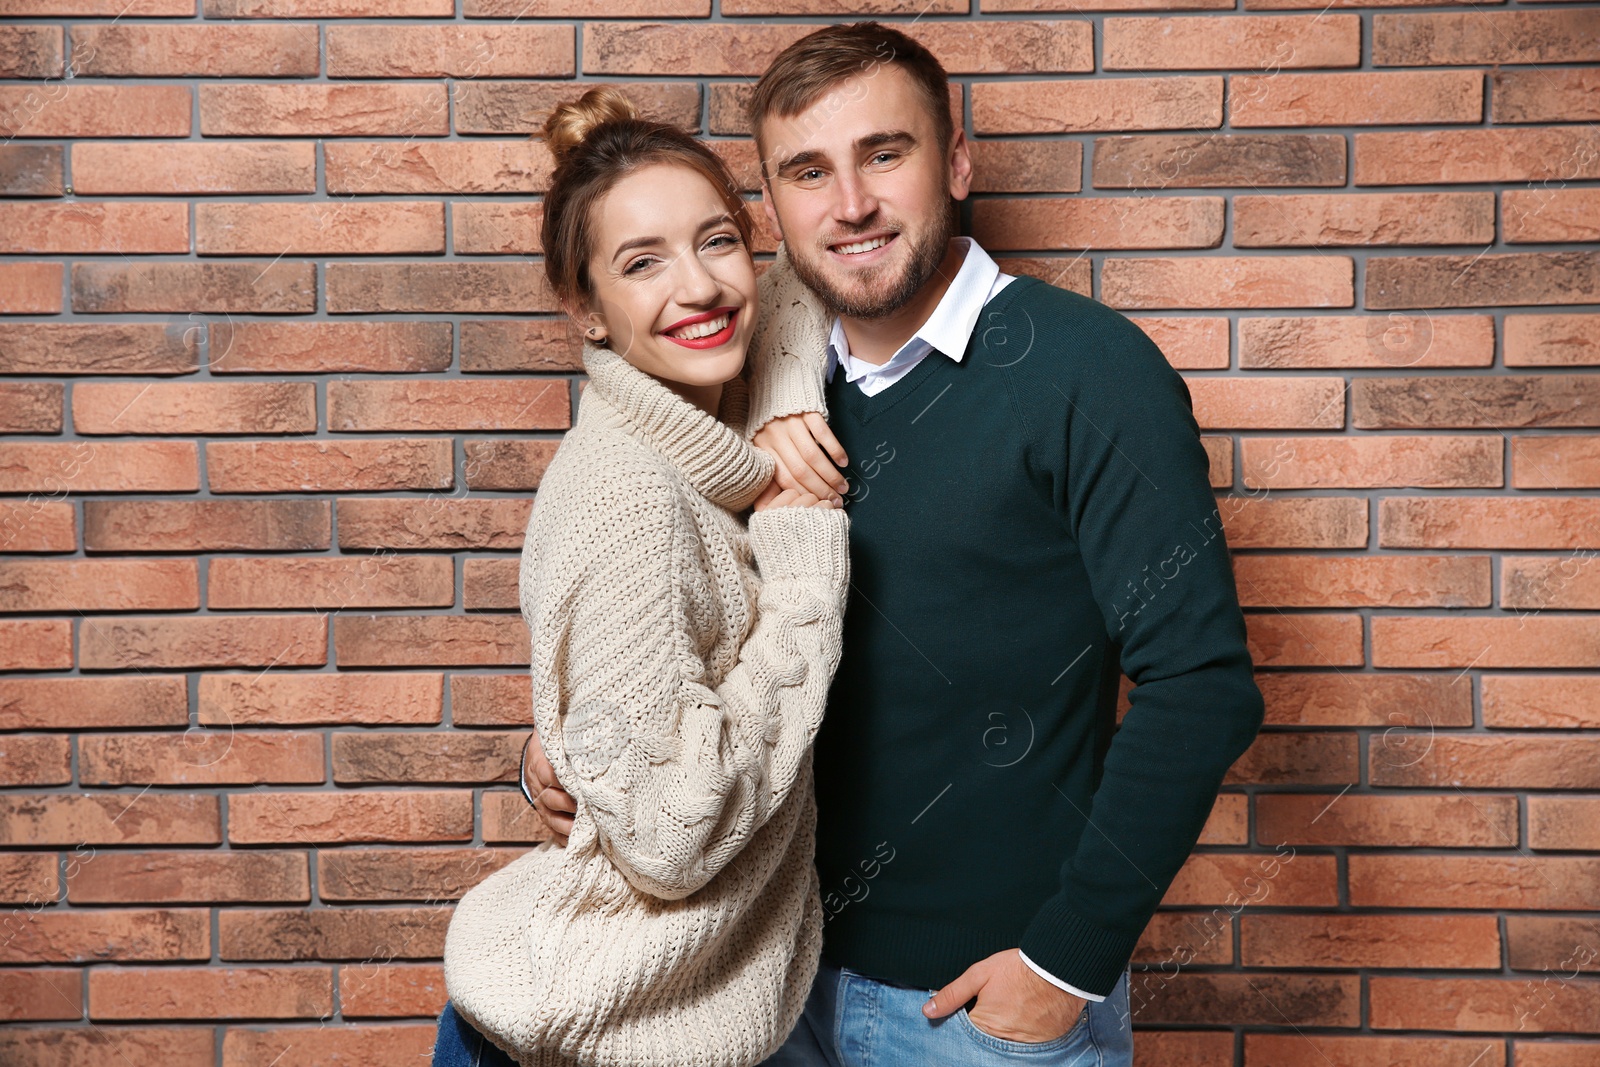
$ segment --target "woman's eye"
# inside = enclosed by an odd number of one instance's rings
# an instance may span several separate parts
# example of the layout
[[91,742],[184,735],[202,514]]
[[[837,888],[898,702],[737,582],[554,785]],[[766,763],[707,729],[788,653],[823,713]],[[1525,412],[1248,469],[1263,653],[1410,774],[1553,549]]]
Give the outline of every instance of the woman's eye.
[[740,239],[737,235],[729,234],[717,234],[708,242],[708,246],[723,247],[728,247],[739,244]]
[[634,268],[638,268],[649,265],[652,261],[650,257],[642,257],[631,262],[623,271],[625,275],[639,272]]

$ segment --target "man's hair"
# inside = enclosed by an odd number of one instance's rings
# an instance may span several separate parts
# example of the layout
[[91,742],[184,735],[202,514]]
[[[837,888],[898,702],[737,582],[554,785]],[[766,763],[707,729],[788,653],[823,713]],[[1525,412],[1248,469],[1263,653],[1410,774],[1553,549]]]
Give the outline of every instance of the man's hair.
[[746,112],[760,155],[763,179],[767,177],[767,147],[762,136],[763,122],[769,115],[794,116],[813,106],[830,88],[856,75],[872,76],[888,64],[902,69],[914,80],[933,119],[940,156],[947,152],[954,133],[950,112],[948,75],[939,60],[924,46],[898,30],[874,21],[827,26],[803,37],[784,49],[758,81]]

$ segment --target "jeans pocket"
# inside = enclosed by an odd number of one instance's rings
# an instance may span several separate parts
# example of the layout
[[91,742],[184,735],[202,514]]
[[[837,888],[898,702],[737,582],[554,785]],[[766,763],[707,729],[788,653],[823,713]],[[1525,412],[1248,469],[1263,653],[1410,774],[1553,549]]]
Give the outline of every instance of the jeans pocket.
[[1075,1042],[1087,1029],[1089,1014],[1089,1004],[1085,1003],[1072,1027],[1062,1035],[1042,1042],[1021,1041],[999,1037],[982,1030],[970,1017],[965,1006],[959,1008],[955,1014],[960,1021],[964,1032],[988,1048],[1004,1052],[1029,1053],[1057,1051]]

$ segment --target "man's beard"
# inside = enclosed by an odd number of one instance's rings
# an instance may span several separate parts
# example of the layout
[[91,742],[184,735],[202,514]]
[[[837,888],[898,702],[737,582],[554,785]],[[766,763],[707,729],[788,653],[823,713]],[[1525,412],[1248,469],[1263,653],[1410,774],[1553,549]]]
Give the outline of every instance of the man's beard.
[[[864,320],[882,319],[898,311],[911,301],[943,261],[956,230],[953,213],[947,209],[939,211],[937,221],[926,231],[922,241],[912,241],[905,231],[897,231],[897,239],[911,241],[910,256],[899,276],[881,293],[872,293],[872,285],[890,264],[866,273],[855,289],[868,291],[854,296],[836,287],[823,272],[820,263],[796,254],[794,248],[790,248],[790,262],[798,278],[816,294],[823,305],[831,314]],[[825,245],[822,256],[829,254]]]

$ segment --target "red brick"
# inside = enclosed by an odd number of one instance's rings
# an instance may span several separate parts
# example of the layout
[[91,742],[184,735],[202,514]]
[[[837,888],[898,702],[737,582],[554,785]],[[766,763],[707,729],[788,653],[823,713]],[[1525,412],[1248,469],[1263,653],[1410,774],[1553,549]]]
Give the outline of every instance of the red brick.
[[1314,195],[1235,196],[1234,201],[1234,247],[1346,246],[1493,243],[1495,212],[1493,192],[1466,193],[1421,193]]
[[38,86],[0,86],[0,135],[8,138],[189,137],[192,94],[188,86],[144,85],[66,85],[54,82]]
[[1202,429],[1220,429],[1339,428],[1344,422],[1343,379],[1318,377],[1272,378],[1219,377],[1205,376],[1186,379],[1193,402],[1195,416]]
[[1495,915],[1318,915],[1248,914],[1241,917],[1240,958],[1245,967],[1308,968],[1498,969],[1500,964],[1500,939]]
[[153,312],[180,313],[310,313],[316,309],[315,268],[313,264],[278,261],[269,264],[241,263],[107,261],[74,263],[72,270],[72,310],[92,314]]
[[8,969],[0,970],[0,1019],[9,1022],[51,1020],[76,1020],[84,1015],[81,971],[52,968]]
[[455,731],[449,733],[405,731],[334,732],[332,758],[334,781],[341,784],[364,783],[515,783],[526,730],[505,732]]
[[1354,975],[1335,975],[1279,973],[1249,974],[1190,973],[1177,973],[1161,983],[1152,983],[1148,995],[1139,1006],[1137,1017],[1145,1023],[1175,1024],[1180,1023],[1214,1024],[1217,1019],[1227,1019],[1237,1025],[1339,1027],[1357,1027],[1361,1020],[1361,977]]
[[[453,108],[456,133],[539,134],[547,114],[558,104],[574,97],[575,86],[572,82],[474,81],[457,81],[453,86]],[[689,83],[628,81],[621,83],[585,80],[581,86],[586,89],[608,84],[627,93],[644,116],[677,125],[690,132],[700,131],[700,86]],[[751,86],[714,85],[711,90],[714,124],[719,90],[747,89]],[[553,5],[547,0],[540,8],[546,11]],[[715,130],[711,132],[748,132],[743,130]]]
[[543,255],[541,228],[543,217],[543,203],[510,203],[463,201],[452,205],[453,250],[460,255]]
[[1098,78],[1072,81],[975,83],[972,88],[972,118],[974,131],[980,134],[1195,129],[1220,127],[1222,120],[1223,79],[1217,76]]
[[1250,785],[1278,784],[1313,785],[1357,784],[1360,762],[1355,735],[1347,733],[1313,733],[1301,731],[1291,733],[1265,732],[1258,735],[1250,748],[1229,770],[1222,780],[1227,784]]
[[[1373,666],[1454,669],[1505,667],[1573,668],[1592,667],[1600,650],[1600,620],[1586,616],[1542,615],[1522,618],[1480,617],[1427,617],[1381,616],[1372,619]],[[1503,745],[1513,744],[1502,738],[1482,738]],[[1508,760],[1511,754],[1503,749],[1497,759]],[[1587,754],[1600,767],[1599,753]],[[1580,788],[1600,788],[1598,783]]]
[[108,618],[84,627],[80,635],[80,667],[94,669],[170,669],[320,666],[326,662],[327,616],[232,616],[136,617]]
[[[1502,1044],[1485,1042],[1482,1038],[1343,1036],[1320,1033],[1316,1037],[1315,1049],[1343,1067],[1388,1067],[1400,1063],[1424,1063],[1434,1067],[1508,1067],[1510,1060]],[[1246,1062],[1252,1064],[1288,1064],[1307,1049],[1306,1035],[1288,1031],[1280,1033],[1247,1033],[1244,1037]],[[1247,0],[1248,5],[1267,3],[1274,7],[1292,3],[1298,6],[1311,6],[1303,0]],[[1369,7],[1371,0],[1337,0],[1335,6],[1357,3]],[[1520,1050],[1517,1061],[1520,1067],[1531,1067]],[[1385,3],[1416,3],[1420,0],[1380,0]],[[1232,1056],[1231,1040],[1227,1048],[1228,1058]]]
[[1277,126],[1325,126],[1465,123],[1480,122],[1483,112],[1483,76],[1480,71],[1446,71],[1326,73],[1233,75],[1229,89],[1229,122],[1232,127]]
[[58,314],[63,308],[62,284],[63,265],[59,263],[35,262],[0,263],[0,314]]
[[1409,728],[1473,725],[1471,685],[1458,684],[1456,679],[1443,674],[1357,674],[1345,672],[1267,672],[1256,677],[1266,703],[1266,722],[1273,725],[1306,726],[1384,726],[1399,732]]
[[205,909],[76,909],[68,911],[46,910],[30,915],[11,929],[5,942],[0,944],[0,959],[7,963],[86,963],[193,960],[204,961],[210,959],[209,912]]
[[1387,315],[1274,317],[1252,316],[1238,320],[1240,368],[1250,369],[1293,368],[1490,366],[1494,355],[1494,326],[1492,316],[1475,314],[1433,315],[1423,310],[1411,315],[1393,311]]
[[1141,258],[1110,258],[1102,266],[1102,300],[1116,308],[1353,307],[1354,262],[1347,256],[1322,254],[1298,256],[1211,256],[1173,259]]
[[[920,15],[928,14],[965,15],[970,8],[966,0],[724,0],[719,9],[724,16],[772,15]],[[635,16],[641,12],[629,12]]]
[[1559,126],[1523,129],[1473,129],[1426,131],[1360,132],[1353,134],[1354,180],[1356,185],[1425,184],[1540,181],[1553,178],[1559,181],[1600,179],[1600,131],[1588,126]]
[[1419,488],[1497,488],[1504,485],[1501,437],[1495,436],[1411,436],[1377,435],[1354,437],[1245,438],[1240,445],[1244,484],[1249,487],[1269,489],[1414,487]]
[[1397,377],[1364,377],[1351,384],[1352,424],[1361,429],[1408,428],[1483,428],[1589,426],[1600,425],[1600,380],[1586,374]]
[[444,84],[383,83],[319,84],[225,84],[200,86],[200,123],[203,136],[436,136],[448,134],[448,99]]
[[52,846],[76,850],[66,867],[70,899],[77,879],[98,877],[107,868],[130,858],[126,852],[77,851],[89,846],[212,845],[220,843],[220,804],[216,795],[186,795],[143,792],[135,794],[0,794],[0,828],[7,846]]
[[1505,315],[1504,361],[1507,366],[1557,366],[1600,365],[1600,315],[1580,313],[1531,314],[1509,314]]
[[0,372],[14,374],[45,374],[55,377],[96,374],[191,375],[200,367],[200,345],[208,325],[199,316],[171,328],[161,323],[14,323],[0,337]]
[[395,381],[369,380],[328,383],[328,428],[335,432],[391,430],[403,431],[474,430],[530,430],[566,428],[570,421],[569,393],[564,381],[499,379],[492,381]]
[[1497,125],[1511,123],[1595,121],[1600,118],[1600,68],[1586,67],[1565,70],[1537,67],[1530,69],[1494,70],[1490,72],[1492,121]]
[[77,613],[95,611],[134,611],[195,610],[199,607],[198,561],[192,559],[180,560],[91,559],[22,561],[16,559],[0,562],[0,611],[11,613]]
[[139,442],[78,441],[74,442],[0,442],[0,490],[11,492],[193,492],[199,488],[197,444],[193,441]]
[[11,16],[57,16],[68,15],[129,17],[134,18],[173,16],[192,17],[196,12],[195,0],[0,0],[0,14]]
[[1311,497],[1275,499],[1236,497],[1219,500],[1225,521],[1226,538],[1232,548],[1296,547],[1301,548],[1353,548],[1366,546],[1368,540],[1365,502],[1351,497]]
[[1152,317],[1130,316],[1131,320],[1143,330],[1158,346],[1170,364],[1179,369],[1226,369],[1229,364],[1229,328],[1227,319],[1220,317]]
[[28,552],[71,552],[77,544],[73,506],[64,502],[53,502],[35,497],[25,501],[13,502],[0,501],[0,551],[17,553]]
[[64,153],[61,145],[21,144],[0,145],[0,195],[11,197],[59,196],[63,193]]
[[448,490],[455,484],[451,441],[436,438],[404,439],[385,438],[380,440],[211,442],[208,446],[208,479],[212,493],[343,492],[397,490]]
[[1538,856],[1351,854],[1348,858],[1350,905],[1357,907],[1542,910],[1575,910],[1591,908],[1596,888],[1600,886],[1600,859]]
[[980,11],[984,14],[1015,11],[1080,13],[1105,10],[1109,11],[1140,10],[1150,8],[1165,10],[1231,10],[1235,7],[1231,0],[981,0]]
[[332,1015],[332,972],[326,967],[293,967],[259,968],[210,966],[147,968],[97,967],[89,971],[90,1016],[99,1020],[178,1019],[203,1018],[318,1018]]
[[[303,852],[259,850],[102,852],[69,873],[69,899],[73,904],[181,903],[210,904],[255,903],[304,904],[310,901],[308,856]],[[221,840],[214,805],[208,829],[213,845]],[[146,803],[152,798],[146,793],[139,803]],[[216,796],[203,798],[215,804]]]
[[1528,557],[1506,556],[1502,563],[1500,603],[1502,607],[1518,611],[1540,611],[1548,608],[1580,610],[1600,608],[1600,569],[1585,566],[1592,560],[1587,556],[1562,559],[1548,556]]
[[0,382],[0,433],[59,434],[63,426],[65,389],[61,382]]
[[1517,488],[1533,489],[1600,488],[1600,437],[1589,435],[1563,435],[1529,436],[1517,435],[1511,441],[1512,485]]
[[283,23],[267,25],[231,25],[190,22],[182,24],[119,24],[75,26],[72,30],[72,60],[80,75],[131,77],[315,77],[319,72],[317,26],[307,23]]
[[330,143],[325,146],[325,179],[329,195],[460,193],[538,193],[546,189],[552,168],[548,152],[541,143],[530,141],[457,141],[434,143],[404,141],[371,143],[349,142]]
[[473,807],[471,791],[412,790],[384,792],[370,791],[330,793],[306,792],[269,793],[260,791],[235,794],[230,801],[228,839],[233,844],[352,843],[382,841],[411,841],[436,842],[470,840],[473,835]]
[[1475,978],[1433,978],[1374,976],[1370,981],[1371,1024],[1372,1028],[1541,1033],[1561,1032],[1588,1035],[1593,1033],[1593,1019],[1600,1014],[1600,981],[1578,979],[1570,981],[1564,976],[1537,984],[1527,979]]
[[[1162,901],[1165,906],[1183,906],[1228,905],[1228,912],[1249,901],[1289,907],[1332,907],[1338,904],[1338,881],[1334,855],[1277,852],[1261,855],[1209,852],[1195,852],[1188,857]],[[1196,923],[1227,922],[1230,916],[1215,917],[1215,913],[1195,918]],[[1253,879],[1258,889],[1245,884]]]
[[368,962],[359,967],[341,967],[340,997],[341,1015],[346,1018],[370,1017],[437,1016],[446,997],[442,966],[436,964],[374,965]]
[[43,25],[19,25],[0,28],[0,77],[22,79],[60,79],[64,72],[64,38],[62,27]]
[[359,959],[436,958],[441,955],[452,908],[419,906],[387,908],[321,908],[308,910],[232,908],[219,910],[218,954],[222,960],[273,960],[278,961]]
[[75,387],[72,413],[75,430],[83,434],[233,434],[310,433],[316,431],[315,385],[310,382],[84,382]]
[[211,560],[208,579],[208,607],[215,610],[278,609],[336,610],[374,608],[452,607],[454,600],[454,565],[450,558],[437,556],[401,556],[391,553],[380,557],[348,559],[324,558],[255,559],[232,557]]
[[442,615],[336,616],[334,622],[335,653],[338,666],[438,666],[442,667],[527,664],[530,656],[528,627],[519,615]]
[[85,785],[251,785],[271,783],[320,784],[323,780],[324,740],[319,732],[245,731],[231,729],[169,733],[111,734],[80,738],[79,750],[79,778]]
[[333,314],[364,313],[449,312],[523,313],[559,311],[559,304],[548,283],[542,263],[520,260],[513,262],[410,262],[393,264],[329,263],[324,269],[327,310]]
[[326,28],[328,78],[464,78],[509,77],[571,78],[575,72],[575,27],[560,24],[478,25],[456,23],[440,25],[331,25]]
[[454,10],[451,0],[202,0],[202,14],[208,19],[278,18],[341,18],[452,17]]
[[88,550],[133,552],[162,551],[192,553],[207,551],[313,551],[329,549],[332,534],[329,502],[314,500],[263,501],[259,500],[109,500],[84,502],[84,542]]
[[390,201],[367,203],[342,200],[335,202],[285,204],[203,203],[196,205],[196,252],[201,255],[251,255],[278,256],[438,254],[445,250],[443,203]]
[[102,203],[0,203],[0,253],[22,254],[120,253],[124,255],[147,253],[188,253],[190,241],[186,204],[174,202],[138,202],[121,201]]
[[1109,17],[1103,20],[1103,69],[1108,70],[1189,70],[1354,67],[1361,65],[1360,16],[1352,15],[1223,16],[1179,17]]
[[323,901],[427,900],[432,901],[454,901],[488,875],[525,853],[527,849],[463,848],[433,847],[413,849],[397,848],[372,849],[342,848],[318,853],[319,895]]
[[[668,17],[705,18],[711,14],[711,0],[616,0],[606,8],[606,14],[612,17],[639,18],[664,18]],[[464,0],[464,14],[469,18],[516,18],[525,16],[528,12],[526,0]],[[541,0],[538,10],[540,17],[571,18],[591,18],[596,11],[590,0]]]
[[70,669],[73,661],[72,648],[72,625],[68,619],[42,619],[38,620],[0,620],[0,670],[16,671],[27,670],[57,670]]
[[1532,64],[1600,62],[1600,15],[1588,8],[1573,10],[1532,10],[1488,12],[1435,12],[1373,15],[1372,62],[1379,66],[1401,65]]
[[1079,192],[1082,188],[1083,144],[1075,141],[1031,141],[987,140],[974,138],[967,141],[973,162],[973,193]]
[[342,499],[338,503],[339,546],[345,550],[366,548],[393,550],[449,548],[453,550],[470,549],[521,549],[531,503],[524,499],[434,498],[427,501],[399,499]]
[[[358,322],[253,322],[231,321],[215,333],[208,366],[213,374],[264,372],[286,374],[360,372],[419,374],[443,371],[450,366],[452,330],[449,322],[412,321]],[[214,459],[216,445],[207,452]],[[273,477],[272,472],[262,472],[262,477]]]
[[1414,556],[1368,557],[1333,557],[1274,554],[1270,556],[1246,555],[1233,560],[1239,583],[1241,604],[1247,608],[1274,607],[1310,608],[1323,607],[1489,607],[1491,598],[1490,557]]
[[87,142],[74,145],[72,155],[74,191],[85,194],[257,194],[310,193],[315,191],[315,143],[307,142],[152,143],[113,143]]
[[1346,172],[1346,139],[1340,134],[1248,134],[1214,133],[1206,135],[1158,135],[1099,137],[1094,140],[1093,185],[1097,188],[1186,188],[1298,186],[1343,186]]
[[519,726],[532,728],[531,680],[525,671],[514,674],[453,674],[450,681],[452,698],[452,724],[458,726]]
[[1600,548],[1600,501],[1580,498],[1540,497],[1535,498],[1471,497],[1425,498],[1386,497],[1379,501],[1380,546],[1395,548],[1454,548],[1535,549]]
[[37,735],[14,735],[0,742],[0,751],[4,756],[4,761],[0,763],[0,787],[13,788],[19,787],[40,788],[71,785],[72,779],[70,738],[62,735],[41,734]]
[[1366,306],[1370,309],[1422,307],[1493,307],[1507,305],[1582,304],[1600,302],[1600,252],[1553,252],[1486,255],[1394,256],[1368,259],[1366,281]]
[[0,684],[0,729],[100,729],[124,727],[182,727],[188,724],[186,685],[183,676],[144,675],[125,677],[12,678]]
[[1544,675],[1522,673],[1507,675],[1484,674],[1481,678],[1483,717],[1484,725],[1491,727],[1565,729],[1600,728],[1600,676]]
[[[1406,848],[1473,847],[1497,849],[1519,845],[1517,797],[1513,796],[1465,795],[1382,795],[1285,793],[1258,795],[1256,803],[1258,839],[1273,844]],[[1397,760],[1406,759],[1428,741],[1425,731],[1400,731],[1392,726],[1371,743],[1390,741],[1390,755]],[[1497,945],[1491,930],[1490,936],[1478,935],[1479,944]],[[1452,967],[1466,964],[1405,964],[1405,966]],[[1384,966],[1380,963],[1361,964],[1324,964],[1328,966]],[[1311,964],[1285,962],[1260,966],[1290,966]],[[1290,953],[1305,951],[1291,942]]]
[[198,722],[202,725],[303,725],[329,723],[438,725],[442,720],[443,675],[437,672],[302,674],[257,672],[248,674],[221,673],[201,675],[198,687]]
[[1507,243],[1548,242],[1591,242],[1600,240],[1600,189],[1564,189],[1535,191],[1531,190],[1505,190],[1502,195],[1502,210],[1504,238]]
[[1073,248],[1118,249],[1213,248],[1220,244],[1223,231],[1223,201],[1221,197],[1126,196],[1083,199],[1013,199],[976,201],[972,209],[972,234],[984,248],[994,251]]
[[1530,796],[1528,800],[1529,810],[1529,848],[1545,850],[1572,850],[1593,851],[1600,850],[1600,797],[1576,797]]
[[1264,614],[1259,613],[1246,615],[1249,648],[1255,667],[1319,667],[1362,666],[1365,661],[1362,646],[1362,621],[1359,615],[1336,613],[1301,613],[1291,616],[1280,613]]

